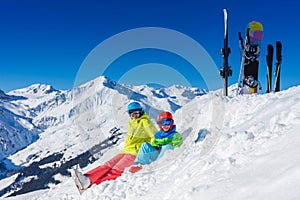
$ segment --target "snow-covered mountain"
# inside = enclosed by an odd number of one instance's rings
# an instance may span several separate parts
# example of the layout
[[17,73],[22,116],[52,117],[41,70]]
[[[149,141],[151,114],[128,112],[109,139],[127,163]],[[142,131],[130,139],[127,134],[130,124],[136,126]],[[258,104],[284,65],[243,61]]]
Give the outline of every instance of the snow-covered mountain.
[[[19,96],[8,95],[1,91],[0,92],[0,160],[1,160],[23,148],[24,148],[38,139],[38,130],[32,121],[32,118],[27,117],[21,110],[21,108],[10,102],[27,99],[25,97]],[[17,110],[20,112],[15,113],[10,110]],[[0,177],[3,176],[2,172],[1,170]]]
[[[179,86],[173,86],[169,88],[157,89],[146,86],[130,86],[118,84],[105,77],[100,77],[72,90],[66,91],[55,90],[52,86],[41,84],[35,84],[25,88],[12,91],[7,94],[1,91],[0,94],[1,101],[0,106],[0,128],[1,134],[0,139],[1,145],[0,158],[1,178],[9,176],[26,167],[32,167],[32,163],[41,161],[46,158],[55,158],[58,154],[63,156],[60,160],[68,161],[77,157],[81,153],[96,145],[101,141],[109,138],[109,130],[114,127],[120,127],[124,133],[126,129],[128,117],[126,110],[126,106],[130,100],[136,100],[142,102],[147,112],[154,118],[159,112],[165,108],[173,112],[179,109],[185,104],[197,96],[201,96],[207,92],[194,88],[190,88]],[[11,189],[7,188],[3,194]],[[22,149],[23,151],[13,154]]]
[[[159,89],[146,86],[131,86],[118,84],[104,77],[101,77],[68,91],[60,91],[46,85],[34,85],[27,88],[13,91],[8,94],[0,94],[7,101],[1,103],[2,108],[14,115],[22,116],[39,132],[39,137],[34,143],[2,160],[1,169],[8,169],[7,178],[0,180],[0,193],[1,197],[18,195],[10,199],[174,199],[300,199],[298,184],[300,180],[300,150],[299,145],[300,137],[297,131],[300,127],[300,86],[281,92],[262,95],[253,95],[235,96],[223,97],[220,90],[207,93],[196,88],[189,88],[181,86]],[[68,170],[79,162],[83,173],[101,164],[121,150],[128,119],[126,107],[130,100],[136,100],[142,103],[147,112],[153,120],[160,111],[167,110],[173,112],[178,131],[185,137],[183,146],[165,154],[163,158],[143,168],[140,172],[133,174],[126,171],[122,176],[114,181],[107,181],[100,185],[95,185],[80,196],[77,192]],[[114,138],[109,132],[114,127],[119,127],[120,138]]]

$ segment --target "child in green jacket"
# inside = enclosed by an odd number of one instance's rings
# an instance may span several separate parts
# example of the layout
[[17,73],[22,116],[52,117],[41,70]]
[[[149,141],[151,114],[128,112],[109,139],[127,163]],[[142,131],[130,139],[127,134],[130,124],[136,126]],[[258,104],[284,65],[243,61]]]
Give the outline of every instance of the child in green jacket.
[[160,129],[160,131],[156,132],[150,143],[146,142],[143,143],[138,153],[134,162],[134,166],[130,168],[129,172],[136,172],[140,170],[141,168],[141,164],[148,164],[158,159],[163,156],[164,152],[167,150],[172,149],[172,150],[177,147],[180,147],[183,142],[181,134],[176,131],[176,126],[173,119],[172,114],[169,112],[162,112],[158,115],[157,122],[157,123]]

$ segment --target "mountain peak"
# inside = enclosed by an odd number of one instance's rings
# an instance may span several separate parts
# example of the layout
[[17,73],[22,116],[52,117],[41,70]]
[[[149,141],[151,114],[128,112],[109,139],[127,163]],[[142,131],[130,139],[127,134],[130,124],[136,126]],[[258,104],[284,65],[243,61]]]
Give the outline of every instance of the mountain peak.
[[53,92],[57,92],[59,90],[57,90],[50,85],[44,84],[34,84],[28,87],[29,91],[28,89],[29,92],[31,90],[33,93],[38,94],[36,93],[48,94]]
[[46,95],[49,94],[58,92],[60,91],[54,88],[50,85],[44,84],[34,84],[24,88],[15,90],[10,92],[9,94],[26,95],[30,94],[36,96]]

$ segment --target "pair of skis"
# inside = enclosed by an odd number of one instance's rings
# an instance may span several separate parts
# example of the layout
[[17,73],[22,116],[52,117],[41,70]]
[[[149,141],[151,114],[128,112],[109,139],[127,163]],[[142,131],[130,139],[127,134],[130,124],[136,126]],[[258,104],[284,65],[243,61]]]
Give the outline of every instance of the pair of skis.
[[[274,90],[272,91],[276,92],[280,91],[280,74],[282,59],[282,45],[280,41],[276,41],[276,66],[275,75]],[[266,57],[268,71],[267,76],[267,91],[265,92],[270,93],[272,90],[272,76],[273,58],[274,50],[273,45],[269,44],[268,43],[267,50],[268,53]]]
[[227,96],[228,94],[228,77],[232,76],[232,72],[231,68],[228,63],[228,58],[230,53],[230,49],[228,46],[228,10],[226,9],[223,10],[224,14],[224,46],[221,50],[221,54],[223,58],[223,66],[220,70],[219,73],[222,78],[224,78],[224,88],[223,92],[224,96]]
[[242,82],[243,70],[244,61],[245,57],[244,58],[245,50],[245,46],[249,44],[250,43],[249,38],[249,29],[247,29],[246,32],[245,43],[243,40],[243,36],[242,38],[241,32],[238,32],[239,43],[240,51],[240,71],[238,79],[238,85],[237,94],[238,96],[240,92],[240,88],[242,88],[243,84]]

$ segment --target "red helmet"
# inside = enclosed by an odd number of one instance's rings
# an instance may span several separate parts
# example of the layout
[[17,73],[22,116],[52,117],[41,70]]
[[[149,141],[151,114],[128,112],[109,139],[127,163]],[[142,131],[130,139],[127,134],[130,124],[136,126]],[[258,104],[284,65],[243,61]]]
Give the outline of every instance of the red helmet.
[[172,114],[169,112],[162,112],[158,115],[157,119],[157,123],[160,129],[161,129],[161,126],[166,125],[170,125],[170,129],[172,129],[174,125],[174,122]]

